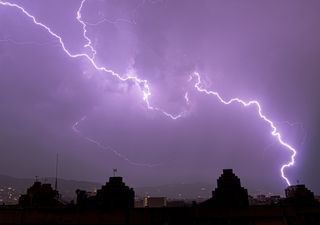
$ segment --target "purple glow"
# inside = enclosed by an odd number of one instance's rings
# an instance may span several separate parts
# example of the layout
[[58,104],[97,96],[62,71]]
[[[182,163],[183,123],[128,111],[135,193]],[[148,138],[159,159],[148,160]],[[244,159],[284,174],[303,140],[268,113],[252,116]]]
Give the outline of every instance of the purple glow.
[[[150,81],[147,79],[143,79],[138,76],[125,74],[125,76],[118,73],[108,68],[98,64],[96,58],[97,50],[93,46],[93,41],[87,36],[87,25],[97,26],[105,21],[117,23],[114,21],[109,21],[108,19],[104,19],[95,23],[88,23],[83,20],[81,13],[87,0],[82,0],[79,8],[76,13],[76,20],[81,24],[83,32],[83,37],[86,41],[84,47],[90,50],[90,54],[82,53],[73,53],[67,48],[61,36],[56,33],[48,26],[40,22],[31,14],[18,4],[8,2],[0,1],[0,5],[11,7],[18,9],[25,15],[32,20],[34,24],[44,29],[53,37],[58,40],[61,48],[70,58],[85,58],[95,70],[108,74],[123,82],[132,82],[138,87],[142,95],[142,99],[146,105],[147,109],[158,112],[171,119],[174,120],[185,117],[188,110],[183,110],[179,113],[176,114],[168,112],[161,107],[155,106],[149,102],[153,92],[150,87]],[[260,118],[261,119],[268,124],[271,129],[271,134],[276,138],[280,145],[292,152],[291,157],[289,162],[281,166],[281,177],[286,181],[287,185],[290,185],[290,181],[285,174],[285,169],[294,165],[297,152],[292,146],[284,141],[279,130],[276,126],[276,123],[269,119],[262,111],[261,105],[257,100],[245,101],[238,97],[227,100],[221,97],[220,92],[212,91],[206,89],[201,86],[201,78],[199,73],[196,72],[190,77],[189,82],[196,80],[193,86],[197,92],[215,96],[220,102],[226,105],[234,103],[238,103],[243,106],[246,107],[254,106],[256,109]],[[80,131],[78,128],[79,124],[85,120],[86,116],[73,124],[72,130],[80,135],[87,141],[96,145],[101,149],[113,151],[111,152],[133,165],[152,167],[159,164],[149,164],[137,163],[115,150],[102,144],[98,141],[87,136],[82,136]],[[184,105],[190,105],[189,90],[184,93]],[[131,22],[123,19],[124,22]],[[12,41],[9,38],[8,41]]]
[[201,79],[199,73],[196,72],[193,74],[196,79],[196,82],[194,86],[198,91],[204,93],[208,95],[212,95],[218,98],[219,101],[224,104],[227,105],[234,103],[238,103],[246,107],[253,106],[251,105],[256,106],[257,110],[258,113],[261,119],[268,123],[271,128],[271,134],[276,137],[280,144],[287,148],[288,150],[292,151],[291,160],[290,162],[281,166],[281,175],[282,177],[286,182],[289,187],[291,185],[289,179],[285,176],[284,171],[284,169],[288,167],[293,166],[295,162],[296,150],[291,146],[282,140],[281,134],[278,132],[277,128],[272,121],[265,116],[262,112],[262,110],[261,106],[259,102],[255,100],[252,100],[248,102],[246,102],[238,98],[233,98],[229,100],[225,100],[221,97],[219,93],[214,91],[210,91],[206,89],[201,87]]
[[78,128],[81,122],[85,121],[87,118],[87,116],[83,116],[79,121],[75,122],[73,126],[72,127],[73,131],[80,135],[83,139],[95,145],[100,149],[103,150],[110,151],[118,157],[126,161],[130,164],[134,166],[147,167],[153,167],[161,165],[162,164],[148,164],[135,162],[131,160],[130,159],[119,152],[117,151],[113,148],[109,146],[104,145],[98,141],[86,136],[83,136]]
[[77,20],[82,24],[83,30],[83,37],[87,40],[87,44],[84,45],[84,47],[89,47],[93,54],[91,58],[88,54],[82,53],[74,54],[67,50],[63,41],[62,38],[48,27],[42,23],[37,21],[35,17],[27,12],[24,8],[16,4],[7,2],[0,1],[0,5],[4,6],[8,6],[16,8],[23,12],[26,16],[32,19],[33,23],[45,29],[49,34],[58,39],[59,42],[63,50],[68,56],[72,58],[76,58],[83,57],[87,59],[96,70],[108,73],[117,78],[121,81],[132,81],[139,87],[140,87],[143,94],[143,99],[147,105],[148,109],[158,111],[162,113],[166,116],[172,119],[176,119],[181,118],[182,114],[175,115],[167,112],[157,107],[151,106],[149,102],[149,98],[151,94],[150,88],[147,81],[139,78],[135,76],[130,76],[124,77],[117,73],[112,70],[102,66],[98,66],[94,60],[94,57],[97,51],[91,46],[91,41],[86,35],[86,25],[81,19],[81,10],[86,0],[82,0],[80,7],[77,12]]

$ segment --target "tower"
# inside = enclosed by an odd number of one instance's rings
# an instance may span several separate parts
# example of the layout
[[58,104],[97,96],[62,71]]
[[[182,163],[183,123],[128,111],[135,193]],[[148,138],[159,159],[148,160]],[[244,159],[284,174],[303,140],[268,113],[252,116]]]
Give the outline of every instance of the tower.
[[56,171],[55,178],[55,186],[54,187],[55,191],[57,191],[58,185],[58,154],[57,152],[56,159],[56,169],[55,173]]

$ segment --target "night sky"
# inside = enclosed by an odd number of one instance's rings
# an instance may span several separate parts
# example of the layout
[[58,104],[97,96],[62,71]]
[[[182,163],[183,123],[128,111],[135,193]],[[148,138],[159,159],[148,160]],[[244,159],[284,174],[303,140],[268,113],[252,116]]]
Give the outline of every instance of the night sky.
[[[261,105],[264,114],[274,122],[284,141],[297,149],[296,163],[284,172],[292,183],[303,183],[316,193],[320,193],[319,169],[320,121],[320,2],[316,0],[255,1],[169,0],[86,0],[81,11],[81,17],[96,54],[93,62],[117,73],[122,77],[134,76],[147,81],[151,92],[149,102],[151,106],[175,115],[183,112],[182,117],[174,121],[159,110],[151,110],[143,99],[144,86],[135,84],[132,80],[122,81],[108,73],[96,70],[86,57],[73,58],[68,56],[57,39],[42,27],[37,25],[18,8],[0,5],[0,173],[18,177],[55,176],[55,155],[59,153],[60,162],[59,173],[62,178],[103,182],[112,174],[112,168],[118,168],[118,172],[130,186],[148,186],[164,184],[203,182],[214,184],[224,168],[233,168],[249,191],[262,190],[283,194],[286,183],[281,177],[280,171],[281,165],[290,161],[291,152],[280,144],[271,134],[270,126],[259,118],[256,107],[244,107],[239,104],[224,105],[215,97],[198,92],[194,86],[196,80],[189,80],[190,75],[198,71],[202,80],[201,87],[217,92],[226,100],[237,97],[246,101],[257,100]],[[92,54],[77,15],[81,2],[77,0],[44,1],[36,0],[9,1],[19,5],[62,38],[65,48],[72,54]]]

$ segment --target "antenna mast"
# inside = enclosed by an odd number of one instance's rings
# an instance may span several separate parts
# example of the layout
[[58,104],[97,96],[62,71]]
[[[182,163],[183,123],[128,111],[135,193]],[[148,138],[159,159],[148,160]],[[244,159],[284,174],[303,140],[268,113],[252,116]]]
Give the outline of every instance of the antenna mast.
[[113,171],[113,176],[115,177],[117,172],[117,168],[114,168]]
[[57,192],[58,184],[58,154],[57,152],[56,159],[56,169],[55,184],[55,189]]

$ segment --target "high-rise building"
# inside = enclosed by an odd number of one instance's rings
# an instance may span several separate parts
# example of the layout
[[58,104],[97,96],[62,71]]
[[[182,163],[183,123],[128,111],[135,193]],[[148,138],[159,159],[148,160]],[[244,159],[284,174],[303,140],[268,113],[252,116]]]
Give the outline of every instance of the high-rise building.
[[249,205],[248,198],[248,194],[246,189],[242,187],[241,186],[240,179],[233,173],[232,169],[224,169],[222,175],[218,178],[217,183],[217,188],[213,191],[212,192],[212,197],[206,201],[200,204],[200,206],[207,207],[217,207],[215,206],[224,207],[244,207]]
[[89,192],[78,190],[76,191],[77,195],[77,205],[84,207],[93,207],[113,209],[127,209],[134,208],[134,196],[135,196],[133,188],[128,188],[123,181],[122,177],[115,176],[109,178],[109,182],[102,186],[101,189],[97,190],[96,195],[90,195]]
[[109,182],[106,182],[106,184],[102,186],[101,190],[97,190],[97,196],[96,194],[97,202],[98,206],[100,206],[108,208],[134,208],[134,192],[133,188],[128,188],[123,181],[122,177],[113,176],[115,177],[109,177]]
[[315,201],[314,193],[312,192],[308,189],[302,184],[298,184],[300,185],[292,185],[286,188],[285,191],[286,198],[282,201],[282,203],[298,205],[311,205],[316,204],[316,199]]
[[62,203],[58,200],[59,196],[59,195],[58,191],[54,190],[53,189],[51,185],[52,184],[43,184],[39,181],[35,181],[33,185],[29,188],[28,189],[26,194],[20,196],[19,201],[19,205],[23,206],[34,207],[49,207],[62,205]]

